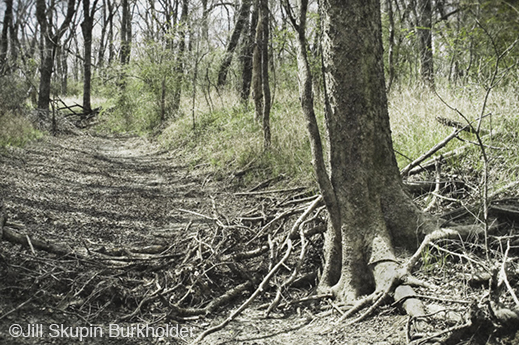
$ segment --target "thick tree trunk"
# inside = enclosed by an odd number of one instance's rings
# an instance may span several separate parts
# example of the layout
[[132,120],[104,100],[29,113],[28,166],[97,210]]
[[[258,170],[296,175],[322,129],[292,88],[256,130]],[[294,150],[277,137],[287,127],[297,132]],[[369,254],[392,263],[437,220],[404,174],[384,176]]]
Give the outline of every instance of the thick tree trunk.
[[[326,261],[321,287],[328,288],[333,284],[332,291],[346,301],[373,290],[388,291],[396,276],[398,267],[392,245],[416,246],[416,230],[421,214],[404,191],[392,146],[385,88],[379,0],[357,0],[346,2],[339,0],[327,0],[322,3],[323,17],[324,49],[323,54],[326,88],[329,106],[326,117],[330,149],[330,180],[338,205],[338,210],[327,203],[328,210],[340,218],[340,227],[331,227],[329,236],[332,240],[326,242]],[[341,270],[332,269],[331,266],[340,266]],[[341,248],[341,255],[337,255],[337,248]]]
[[217,86],[220,87],[225,85],[226,83],[228,71],[231,64],[234,52],[238,44],[240,37],[245,26],[247,22],[247,17],[249,16],[251,3],[250,4],[250,0],[243,0],[241,7],[240,6],[238,17],[233,31],[227,46],[225,54],[219,70],[218,77]]

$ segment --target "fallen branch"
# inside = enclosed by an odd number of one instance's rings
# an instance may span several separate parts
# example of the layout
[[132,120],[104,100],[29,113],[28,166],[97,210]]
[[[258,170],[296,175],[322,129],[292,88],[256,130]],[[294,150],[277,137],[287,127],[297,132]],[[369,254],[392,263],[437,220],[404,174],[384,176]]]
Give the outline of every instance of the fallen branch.
[[194,345],[199,343],[207,336],[222,329],[232,321],[246,309],[255,299],[259,294],[263,292],[267,284],[274,275],[285,263],[288,259],[291,253],[292,249],[292,241],[288,239],[287,244],[287,248],[284,256],[273,268],[264,278],[263,280],[255,291],[240,307],[230,314],[228,318],[218,325],[208,329],[199,335],[192,343]]

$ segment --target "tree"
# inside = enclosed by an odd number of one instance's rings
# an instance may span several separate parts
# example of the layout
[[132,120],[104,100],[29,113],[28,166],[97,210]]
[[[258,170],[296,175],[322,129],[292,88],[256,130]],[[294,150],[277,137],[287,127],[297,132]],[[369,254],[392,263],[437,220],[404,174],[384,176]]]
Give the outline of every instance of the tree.
[[250,13],[250,9],[251,5],[250,0],[243,0],[239,10],[238,17],[234,29],[228,42],[225,54],[218,73],[218,77],[217,86],[220,87],[226,85],[227,74],[232,61],[233,54],[237,46],[241,35],[248,20],[247,19]]
[[433,60],[432,37],[432,7],[431,0],[418,0],[418,9],[417,20],[419,44],[420,60],[420,73],[425,84],[430,87],[434,87],[434,71]]
[[[362,294],[373,291],[387,294],[402,277],[402,270],[397,262],[394,252],[394,245],[412,248],[416,246],[416,227],[423,223],[424,232],[430,232],[436,225],[414,205],[410,197],[404,191],[392,146],[385,88],[379,0],[357,0],[345,2],[340,0],[326,0],[321,3],[322,17],[326,123],[330,149],[326,164],[313,108],[312,79],[306,55],[305,21],[306,1],[302,1],[299,23],[290,15],[291,20],[298,33],[298,65],[300,77],[300,97],[309,132],[317,180],[330,217],[330,225],[325,238],[325,263],[320,284],[321,290],[330,290],[339,298],[350,301]],[[287,12],[291,13],[290,6],[286,3]],[[330,168],[329,175],[326,170],[327,164]]]
[[131,49],[132,31],[131,17],[130,0],[122,0],[121,32],[121,41],[120,60],[121,64],[128,64],[130,60]]
[[50,89],[55,57],[61,38],[67,30],[71,22],[76,9],[75,6],[75,0],[67,0],[66,14],[60,26],[53,31],[55,26],[54,19],[54,15],[55,7],[47,8],[46,0],[36,0],[36,17],[41,29],[42,38],[41,47],[41,54],[42,56],[40,70],[40,80],[38,102],[38,108],[44,110],[48,111],[50,102]]
[[255,3],[251,12],[250,21],[249,27],[247,32],[244,36],[243,45],[243,49],[241,55],[241,59],[243,67],[242,70],[242,81],[240,93],[240,96],[243,103],[247,104],[249,98],[251,87],[253,67],[253,62],[254,42],[256,34],[256,29],[258,18],[258,7]]
[[84,19],[81,25],[84,42],[84,57],[83,64],[84,72],[83,95],[83,103],[84,113],[87,114],[91,113],[91,79],[92,71],[91,73],[92,59],[92,33],[95,13],[97,4],[97,0],[94,0],[91,10],[90,7],[90,0],[83,0],[83,7]]
[[259,12],[259,17],[256,29],[256,42],[253,54],[253,97],[255,104],[255,117],[256,121],[261,122],[263,130],[264,148],[268,149],[271,144],[270,119],[271,98],[269,82],[268,44],[269,36],[269,31],[268,0],[257,0]]
[[[2,32],[0,38],[0,73],[4,73],[7,68],[7,57],[9,46],[9,36],[8,34],[10,30],[12,34],[13,18],[13,0],[5,0],[6,8],[4,16]],[[12,37],[11,40],[15,40]],[[12,46],[11,49],[15,49]]]

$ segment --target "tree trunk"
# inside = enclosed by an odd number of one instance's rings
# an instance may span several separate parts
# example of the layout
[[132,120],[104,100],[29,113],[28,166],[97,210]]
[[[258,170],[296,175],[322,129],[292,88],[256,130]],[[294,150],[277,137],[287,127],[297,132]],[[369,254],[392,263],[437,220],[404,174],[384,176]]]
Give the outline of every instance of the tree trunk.
[[[13,31],[11,30],[13,19],[13,0],[5,0],[6,6],[4,17],[2,30],[0,38],[0,73],[5,73],[7,69],[7,56],[9,48],[9,40],[8,33]],[[11,37],[11,42],[13,39]]]
[[[388,291],[394,282],[399,267],[394,254],[393,245],[412,247],[416,246],[416,229],[422,216],[408,195],[404,192],[392,146],[385,88],[380,13],[380,3],[376,0],[357,0],[345,2],[340,0],[326,0],[322,2],[323,20],[323,56],[325,76],[325,89],[329,104],[326,119],[330,148],[329,158],[330,172],[329,178],[337,206],[325,200],[332,219],[341,220],[330,228],[325,247],[325,266],[320,288],[331,289],[340,299],[351,300],[374,289],[378,291]],[[321,185],[321,191],[327,187]]]
[[121,43],[120,60],[121,64],[128,64],[130,60],[131,48],[131,16],[130,5],[129,0],[122,0],[121,32]]
[[186,47],[186,35],[188,23],[188,0],[182,0],[182,11],[180,21],[179,41],[178,48],[177,57],[175,65],[175,88],[173,96],[172,105],[172,109],[174,113],[178,112],[180,106],[182,87],[184,75],[184,55]]
[[262,38],[263,24],[262,25],[263,18],[259,14],[260,0],[256,0],[256,5],[258,8],[258,20],[256,28],[255,36],[254,40],[255,40],[253,51],[252,64],[252,94],[255,106],[255,121],[259,123],[262,118],[263,114],[263,99],[262,76],[262,67],[260,47],[260,42]]
[[97,0],[94,0],[91,12],[90,9],[90,0],[83,0],[83,4],[84,20],[81,25],[84,42],[84,56],[83,65],[84,71],[83,94],[83,109],[85,114],[91,114],[91,73],[92,59],[92,41],[93,19],[97,4]]
[[260,0],[260,12],[262,29],[261,30],[262,35],[259,44],[258,42],[261,58],[261,75],[263,98],[263,104],[262,125],[264,137],[264,148],[267,150],[271,145],[270,117],[271,101],[271,97],[269,81],[269,56],[268,52],[269,30],[269,22],[268,17],[269,13],[268,4],[268,0]]
[[389,29],[388,38],[388,75],[387,92],[389,93],[391,89],[393,82],[395,78],[395,46],[395,26],[393,8],[393,0],[386,0],[387,13],[389,24],[388,31]]
[[234,52],[237,46],[242,32],[247,22],[247,18],[250,12],[250,0],[243,0],[241,6],[239,10],[238,18],[236,22],[235,26],[227,46],[225,54],[219,70],[218,77],[217,86],[220,87],[225,85],[229,68],[231,64]]
[[52,32],[54,25],[52,21],[52,17],[47,17],[47,8],[45,0],[36,0],[36,14],[38,22],[40,25],[43,38],[41,45],[42,60],[40,68],[40,80],[38,104],[39,109],[47,111],[49,110],[50,99],[51,81],[56,51],[61,38],[68,28],[73,16],[75,12],[75,0],[68,0],[66,15],[60,27],[54,32]]
[[425,85],[432,88],[434,87],[434,72],[433,59],[432,36],[432,9],[431,0],[418,0],[418,31],[420,55],[420,72]]
[[256,32],[256,28],[258,20],[258,8],[257,4],[255,4],[252,11],[250,21],[248,34],[245,37],[243,44],[243,48],[241,56],[243,69],[242,70],[242,83],[241,88],[240,95],[242,102],[246,104],[248,100],[250,94],[253,70],[253,62],[254,44]]

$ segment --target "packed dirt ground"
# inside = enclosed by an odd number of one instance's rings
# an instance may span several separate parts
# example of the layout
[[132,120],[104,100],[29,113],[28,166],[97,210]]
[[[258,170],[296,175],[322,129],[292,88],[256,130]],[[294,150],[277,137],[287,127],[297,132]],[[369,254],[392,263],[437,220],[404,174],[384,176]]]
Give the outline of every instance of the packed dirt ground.
[[[287,232],[299,214],[314,200],[314,192],[299,186],[276,185],[276,180],[258,186],[247,186],[242,180],[243,172],[216,172],[204,162],[193,165],[185,162],[178,151],[166,152],[147,140],[136,137],[106,137],[85,134],[69,136],[46,137],[23,148],[9,148],[0,152],[0,196],[7,219],[0,248],[0,344],[188,344],[208,328],[222,321],[250,295],[269,269],[269,243],[276,232]],[[410,331],[409,320],[396,304],[382,307],[364,321],[346,327],[346,322],[337,323],[341,306],[330,300],[291,302],[313,294],[321,257],[323,217],[317,213],[307,229],[313,232],[301,272],[302,280],[283,295],[285,308],[278,308],[265,317],[265,306],[270,304],[283,278],[276,278],[258,299],[229,325],[205,338],[203,344],[407,344]],[[424,289],[421,293],[437,300],[431,314],[447,310],[463,319],[469,305],[485,294],[484,283],[467,284],[471,279],[459,266],[469,264],[431,251],[419,275],[433,283],[436,290]],[[459,339],[460,343],[519,343],[512,334],[502,337],[489,328],[488,332],[479,329],[473,339]],[[438,331],[454,326],[432,316],[427,326]],[[249,261],[235,265],[228,262],[246,255]],[[6,229],[21,237],[6,241]],[[254,249],[264,254],[254,256]],[[285,276],[291,272],[287,266]]]

